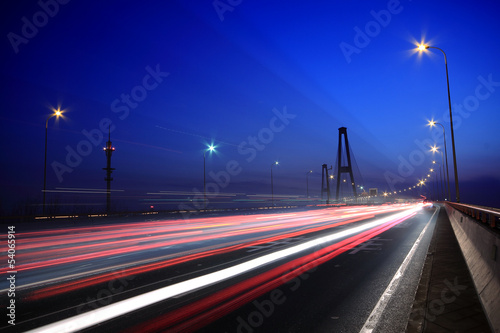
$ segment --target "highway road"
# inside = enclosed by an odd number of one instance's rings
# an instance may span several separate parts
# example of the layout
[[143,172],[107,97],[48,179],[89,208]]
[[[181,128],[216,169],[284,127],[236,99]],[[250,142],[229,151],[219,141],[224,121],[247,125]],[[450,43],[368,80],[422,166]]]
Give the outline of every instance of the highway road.
[[[108,332],[191,332],[401,332],[406,324],[437,214],[435,208],[411,205],[331,207],[240,215],[196,217],[188,219],[114,223],[16,233],[16,327],[11,327],[5,320],[0,327],[4,330],[42,332],[71,332],[75,331]],[[2,281],[2,304],[6,304],[7,285]],[[7,275],[8,267],[0,266],[1,275]]]

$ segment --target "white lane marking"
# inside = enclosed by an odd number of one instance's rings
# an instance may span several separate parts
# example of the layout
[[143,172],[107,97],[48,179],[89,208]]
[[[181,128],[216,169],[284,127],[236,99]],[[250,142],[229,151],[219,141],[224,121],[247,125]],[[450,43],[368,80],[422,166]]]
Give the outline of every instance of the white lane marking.
[[417,239],[401,265],[386,289],[382,295],[374,308],[359,333],[371,333],[377,326],[384,310],[392,296],[396,294],[396,290],[402,277],[418,247],[427,229],[435,215],[439,212],[440,208],[438,208],[431,217]]
[[420,205],[396,214],[384,217],[357,227],[328,235],[275,252],[211,273],[152,291],[123,300],[98,309],[93,310],[53,323],[28,331],[32,333],[37,332],[50,333],[55,332],[61,333],[78,331],[92,326],[164,300],[205,287],[241,274],[283,258],[309,249],[314,248],[326,243],[365,231],[397,219],[406,218],[414,215],[417,211],[421,209]]

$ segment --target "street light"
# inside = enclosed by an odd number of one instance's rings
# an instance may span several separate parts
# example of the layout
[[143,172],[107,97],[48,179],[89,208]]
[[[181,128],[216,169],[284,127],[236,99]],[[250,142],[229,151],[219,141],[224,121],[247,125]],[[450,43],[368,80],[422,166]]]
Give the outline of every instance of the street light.
[[448,162],[447,155],[447,150],[445,133],[445,129],[443,125],[433,120],[431,120],[428,125],[432,128],[432,127],[436,125],[440,125],[442,127],[443,131],[444,146],[445,152],[444,154],[445,156],[446,169],[447,185],[448,198],[451,199],[450,189],[449,176]]
[[[436,182],[435,180],[436,193],[436,197],[438,201],[439,199],[439,180],[437,172],[435,173],[433,172],[436,171],[432,168],[429,169],[429,170],[431,174],[435,174],[436,177],[435,176]],[[443,198],[445,198],[444,193],[443,191]],[[434,190],[433,186],[432,188],[433,192]],[[428,175],[429,177],[431,176],[429,175]]]
[[[431,151],[434,153],[435,152],[439,152],[441,154],[442,158],[442,165],[441,163],[442,169],[442,173],[444,176],[444,163],[443,152],[439,150],[438,149],[435,145],[434,147],[431,147]],[[444,183],[443,182],[442,187],[444,187]],[[442,179],[444,178],[442,177],[441,177]],[[449,196],[448,198],[450,198]],[[440,171],[441,173],[441,170]]]
[[215,149],[216,148],[212,145],[211,144],[208,148],[203,151],[203,164],[204,172],[203,170],[204,176],[204,206],[205,210],[207,206],[206,195],[206,157],[206,153],[208,150],[211,154]]
[[[327,178],[327,199],[326,203],[327,205],[330,204],[330,189],[332,185],[334,179],[334,175],[330,175],[329,178],[328,180]],[[332,167],[329,169],[328,170],[332,169]]]
[[62,111],[58,108],[57,110],[53,110],[54,112],[53,114],[49,115],[46,121],[45,132],[45,144],[44,171],[44,175],[43,196],[43,215],[45,215],[46,209],[46,179],[47,159],[47,143],[48,123],[49,119],[55,116],[58,118],[58,117],[62,115]]
[[311,170],[307,172],[306,175],[306,196],[307,200],[309,198],[308,185],[308,177],[311,172],[312,174],[312,170]]
[[278,163],[280,162],[276,161],[271,164],[271,184],[272,200],[272,204],[274,207],[274,201],[273,184],[273,166],[280,164]]
[[453,157],[454,167],[455,180],[456,194],[456,200],[458,204],[460,201],[459,189],[458,176],[455,145],[454,134],[452,114],[451,103],[450,90],[449,83],[449,79],[447,63],[447,58],[445,52],[441,49],[437,47],[426,45],[422,43],[418,47],[421,52],[427,49],[433,48],[438,50],[442,52],[444,56],[445,65],[446,71],[447,86],[449,107],[450,121],[451,134],[452,144]]
[[[436,200],[437,202],[439,199],[439,190],[438,185],[439,187],[439,182],[436,182],[436,190],[435,194]],[[431,188],[431,196],[434,197],[434,184],[432,184],[430,188]],[[431,180],[431,173],[430,173],[428,174],[427,175],[427,179]]]

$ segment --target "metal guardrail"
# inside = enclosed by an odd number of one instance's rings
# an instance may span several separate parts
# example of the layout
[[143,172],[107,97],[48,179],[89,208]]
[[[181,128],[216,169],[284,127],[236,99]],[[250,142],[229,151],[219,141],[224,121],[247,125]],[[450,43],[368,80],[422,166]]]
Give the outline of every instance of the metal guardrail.
[[497,209],[457,203],[449,202],[445,203],[449,205],[455,209],[467,215],[484,224],[489,225],[492,229],[500,230],[500,209]]

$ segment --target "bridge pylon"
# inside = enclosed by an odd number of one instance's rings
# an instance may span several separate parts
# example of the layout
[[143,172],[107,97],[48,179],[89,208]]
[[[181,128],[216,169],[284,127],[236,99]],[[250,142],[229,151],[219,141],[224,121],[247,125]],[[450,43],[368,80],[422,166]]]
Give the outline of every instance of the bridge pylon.
[[[349,174],[353,192],[354,197],[357,198],[356,187],[354,178],[353,173],[351,160],[350,151],[347,133],[347,127],[339,127],[339,139],[337,161],[337,177],[336,196],[336,200],[339,201],[339,193],[341,181],[341,173],[347,173]],[[342,136],[344,137],[344,141],[347,165],[343,165],[342,160]]]

